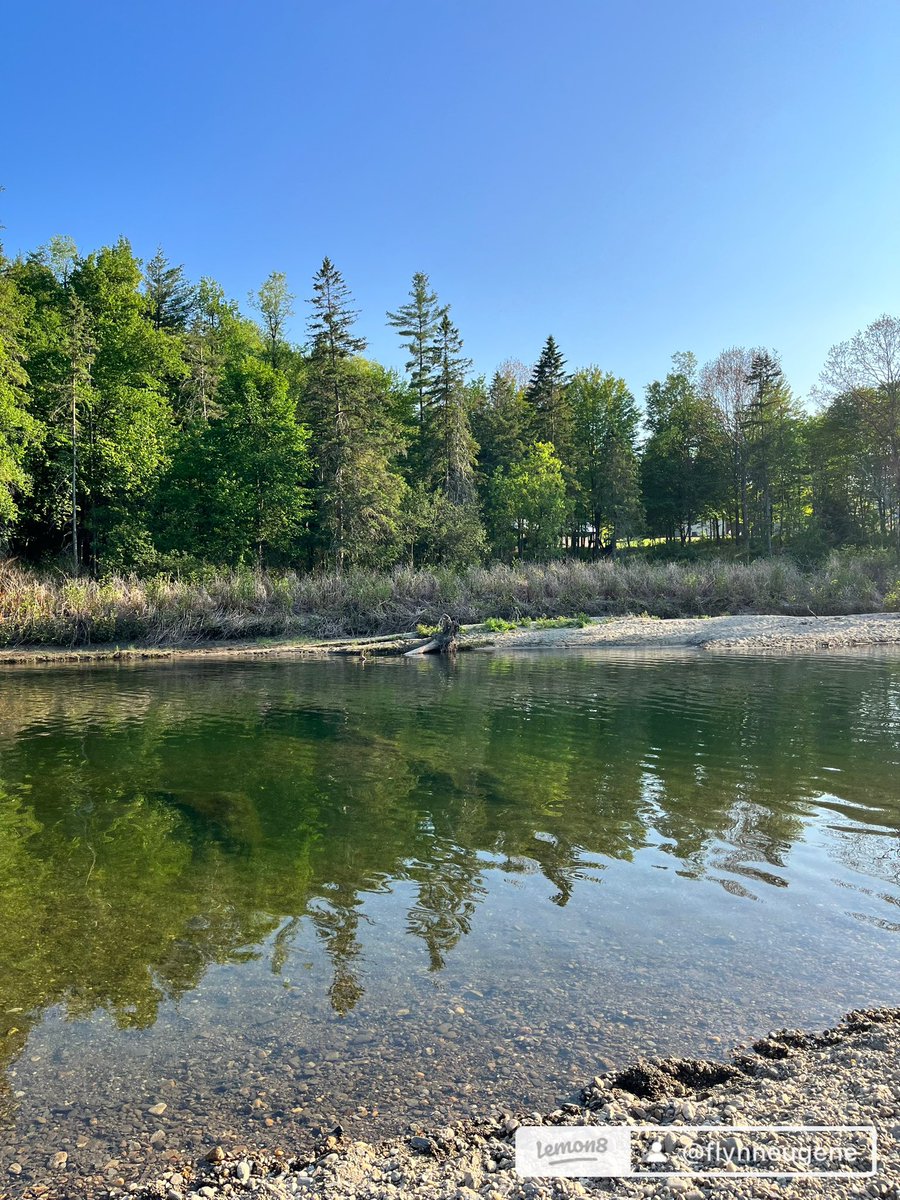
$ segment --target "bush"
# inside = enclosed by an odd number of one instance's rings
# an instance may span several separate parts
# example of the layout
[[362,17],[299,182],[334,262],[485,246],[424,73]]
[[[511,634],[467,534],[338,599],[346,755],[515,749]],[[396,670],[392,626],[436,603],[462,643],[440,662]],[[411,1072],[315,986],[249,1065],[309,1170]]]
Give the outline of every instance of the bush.
[[220,572],[194,565],[143,579],[130,575],[94,580],[0,564],[0,644],[86,645],[104,643],[183,644],[212,639],[360,635],[397,632],[436,626],[445,612],[466,624],[484,623],[495,632],[528,621],[543,625],[582,622],[594,617],[641,613],[654,617],[711,616],[733,613],[835,614],[900,609],[897,559],[886,553],[832,553],[817,567],[804,571],[790,558],[759,559],[748,564],[719,559],[667,563],[638,558],[589,562],[579,560],[431,569],[396,568],[389,572],[357,570],[341,573],[264,572],[248,569]]

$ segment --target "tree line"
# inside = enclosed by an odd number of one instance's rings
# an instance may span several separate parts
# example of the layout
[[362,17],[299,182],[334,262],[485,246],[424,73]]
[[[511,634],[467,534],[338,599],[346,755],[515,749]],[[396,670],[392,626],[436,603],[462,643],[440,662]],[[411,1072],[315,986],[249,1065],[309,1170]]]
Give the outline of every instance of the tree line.
[[306,344],[293,345],[286,332],[297,302],[283,273],[274,272],[251,297],[252,319],[210,278],[195,284],[160,251],[143,267],[125,239],[84,256],[64,237],[12,260],[0,253],[0,538],[4,552],[30,562],[67,562],[74,571],[174,569],[195,564],[387,567],[400,562],[456,566],[482,560],[608,554],[649,537],[679,547],[701,538],[763,554],[787,548],[812,553],[837,545],[900,546],[900,320],[885,315],[828,354],[815,412],[798,403],[773,350],[732,347],[701,367],[691,353],[675,354],[667,376],[648,385],[642,408],[623,379],[594,365],[571,371],[554,337],[548,337],[532,370],[508,360],[488,378],[473,375],[459,329],[424,273],[414,275],[407,298],[385,317],[407,354],[403,373],[368,359],[350,291],[337,267],[326,257],[311,282]]

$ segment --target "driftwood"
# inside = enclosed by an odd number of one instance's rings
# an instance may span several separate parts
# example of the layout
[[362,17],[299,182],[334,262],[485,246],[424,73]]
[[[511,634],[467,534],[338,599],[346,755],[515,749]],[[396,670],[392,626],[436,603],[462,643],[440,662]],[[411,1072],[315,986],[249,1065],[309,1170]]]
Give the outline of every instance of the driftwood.
[[448,615],[444,614],[439,623],[438,632],[435,636],[411,650],[406,652],[406,656],[435,653],[454,655],[458,648],[458,637],[460,629],[460,624]]

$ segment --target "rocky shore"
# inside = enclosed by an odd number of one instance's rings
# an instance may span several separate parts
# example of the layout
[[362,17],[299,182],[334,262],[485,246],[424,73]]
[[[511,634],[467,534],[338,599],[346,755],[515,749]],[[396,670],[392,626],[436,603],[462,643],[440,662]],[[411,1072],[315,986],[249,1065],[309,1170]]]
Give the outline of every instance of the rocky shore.
[[[557,1200],[588,1195],[681,1200],[726,1196],[739,1200],[825,1196],[833,1200],[868,1196],[897,1200],[900,1191],[900,1008],[852,1011],[835,1027],[818,1034],[785,1029],[733,1051],[729,1062],[670,1059],[640,1060],[627,1069],[598,1076],[584,1086],[578,1099],[547,1113],[501,1111],[441,1128],[412,1128],[403,1136],[374,1143],[346,1139],[339,1127],[321,1138],[310,1152],[268,1151],[240,1144],[213,1145],[200,1162],[171,1162],[167,1170],[148,1166],[144,1181],[125,1185],[109,1180],[78,1180],[68,1175],[64,1154],[57,1156],[45,1180],[22,1195],[47,1200],[86,1196],[115,1200],[237,1200],[252,1196],[283,1200],[530,1200]],[[522,1179],[514,1170],[515,1132],[519,1124],[548,1126],[645,1124],[682,1126],[823,1125],[873,1125],[878,1133],[878,1172],[871,1177],[781,1179],[742,1177],[715,1180],[661,1175],[653,1179]],[[678,1142],[673,1133],[665,1138],[666,1150]]]
[[[749,614],[730,616],[664,619],[642,616],[599,618],[547,627],[538,622],[496,633],[479,624],[461,627],[458,649],[503,652],[530,649],[592,649],[669,650],[674,649],[745,653],[804,654],[865,648],[900,647],[900,613],[873,613],[844,616],[794,616]],[[412,632],[371,637],[297,640],[266,639],[225,641],[204,641],[178,645],[99,646],[72,648],[22,646],[0,650],[0,666],[43,666],[63,664],[193,661],[235,661],[266,658],[346,656],[361,659],[404,655],[428,642]]]
[[748,614],[731,616],[665,619],[642,617],[628,617],[595,620],[579,628],[523,628],[498,637],[495,642],[496,649],[566,648],[695,649],[705,651],[748,653],[814,653],[826,650],[843,650],[866,647],[900,646],[900,614],[873,613],[844,616],[796,616]]

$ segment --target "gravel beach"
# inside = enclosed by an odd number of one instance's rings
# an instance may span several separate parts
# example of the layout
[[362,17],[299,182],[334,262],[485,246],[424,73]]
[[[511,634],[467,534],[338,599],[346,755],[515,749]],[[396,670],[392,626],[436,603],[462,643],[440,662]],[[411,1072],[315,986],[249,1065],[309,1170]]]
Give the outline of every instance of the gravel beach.
[[[247,1196],[347,1200],[480,1200],[554,1200],[585,1195],[703,1200],[706,1196],[750,1197],[900,1197],[900,1008],[852,1011],[835,1028],[816,1034],[783,1030],[733,1051],[730,1062],[666,1059],[639,1060],[626,1070],[594,1077],[575,1100],[547,1113],[492,1111],[483,1118],[434,1129],[411,1127],[404,1136],[375,1143],[344,1138],[339,1128],[321,1138],[314,1151],[293,1156],[284,1147],[271,1152],[239,1144],[212,1145],[201,1162],[170,1162],[168,1169],[148,1165],[144,1181],[123,1187],[114,1181],[76,1179],[68,1175],[65,1154],[57,1154],[44,1181],[19,1194],[46,1200],[83,1196],[145,1200],[214,1200]],[[521,1124],[549,1126],[648,1124],[667,1126],[873,1125],[878,1135],[878,1171],[870,1177],[782,1179],[741,1177],[714,1180],[660,1175],[653,1179],[522,1179],[514,1170],[515,1129]],[[737,1136],[740,1145],[740,1130],[723,1130],[722,1145]],[[677,1141],[672,1133],[665,1140],[666,1150]]]
[[[581,626],[552,627],[525,626],[502,633],[488,633],[483,626],[464,626],[459,639],[461,648],[500,653],[520,649],[689,649],[720,652],[791,654],[878,647],[900,647],[900,613],[874,613],[839,616],[793,616],[748,614],[731,616],[665,619],[640,616],[596,618]],[[374,637],[304,640],[209,641],[182,645],[64,648],[41,646],[13,647],[0,651],[0,666],[44,666],[109,662],[232,661],[266,658],[402,655],[407,648],[422,642],[412,633]]]
[[626,617],[592,621],[583,627],[542,629],[526,627],[498,636],[494,643],[495,649],[556,648],[691,648],[710,651],[797,653],[879,646],[900,646],[900,614],[875,613],[846,616],[795,616],[750,614],[704,618],[659,619],[643,617]]

